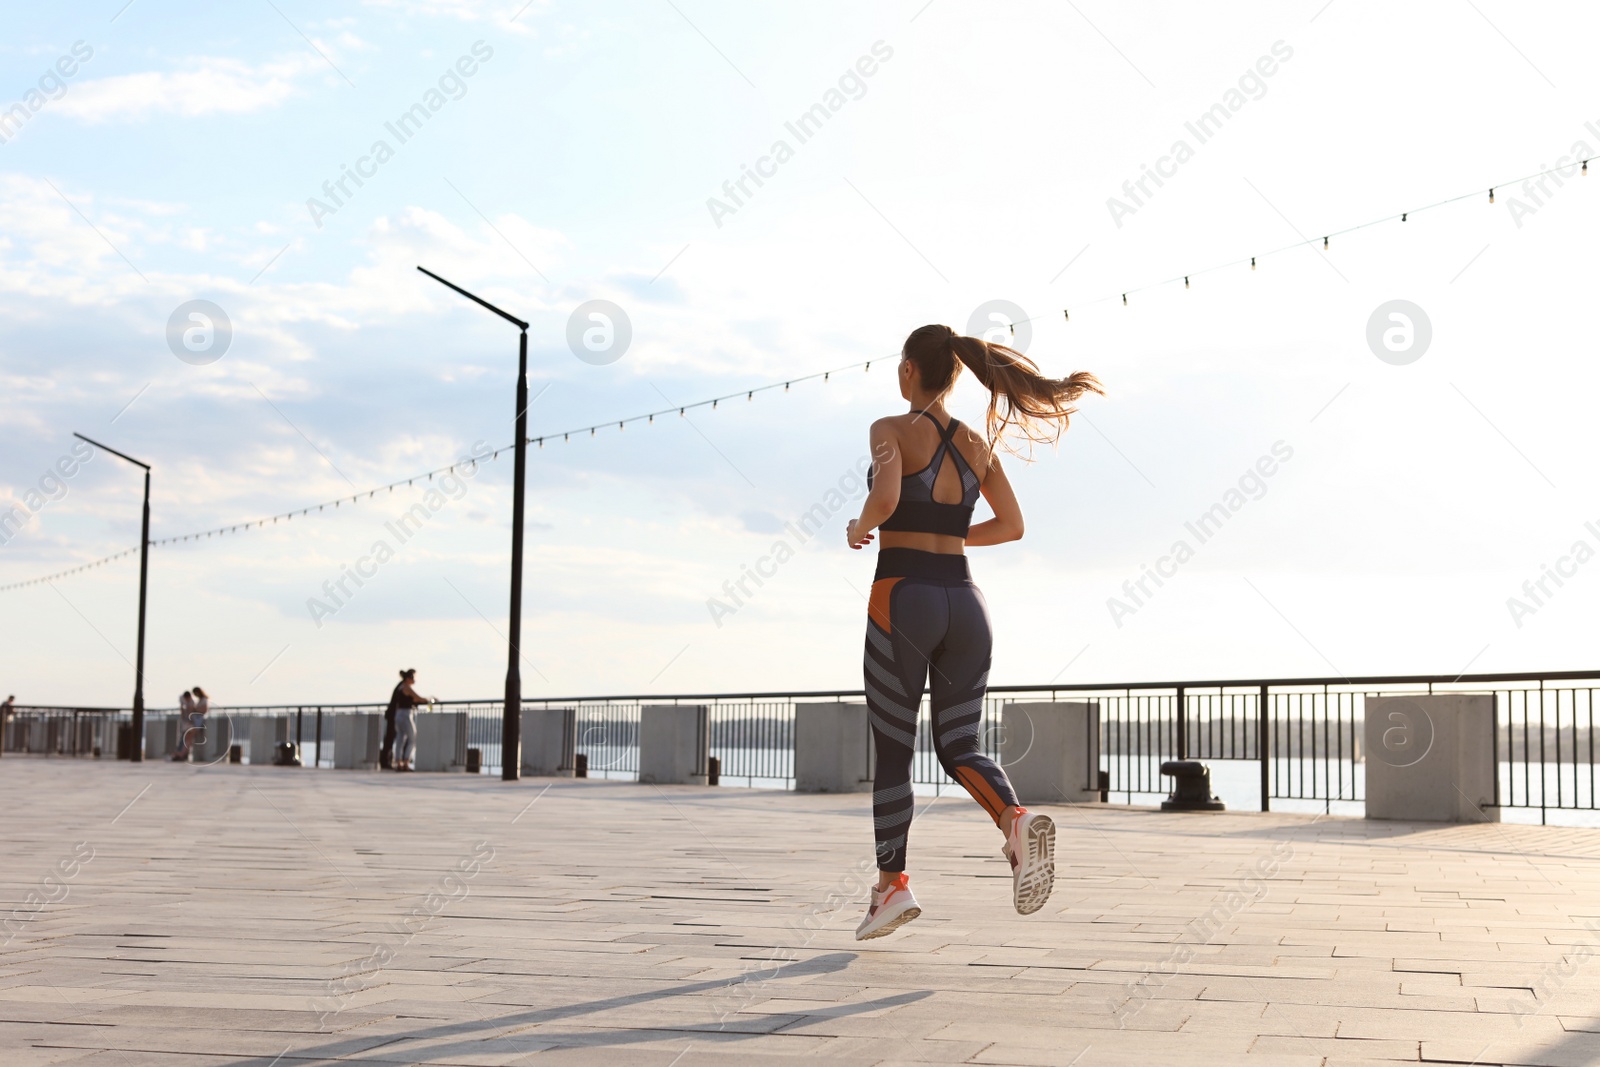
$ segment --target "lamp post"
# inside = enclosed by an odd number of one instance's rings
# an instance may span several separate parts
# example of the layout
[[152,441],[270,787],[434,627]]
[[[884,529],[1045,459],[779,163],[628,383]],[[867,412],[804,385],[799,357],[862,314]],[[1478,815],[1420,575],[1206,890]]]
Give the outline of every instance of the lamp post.
[[150,513],[150,465],[138,460],[78,433],[74,436],[104,451],[144,469],[144,487],[141,535],[136,664],[136,685],[133,698],[130,749],[130,761],[142,762],[144,722],[144,705],[143,684],[144,666]]
[[526,410],[528,406],[527,365],[527,336],[528,324],[419,265],[419,271],[520,328],[519,365],[516,389],[513,514],[508,664],[505,686],[501,748],[502,780],[513,781],[520,779],[520,721],[521,689],[519,663],[522,587],[526,452]]

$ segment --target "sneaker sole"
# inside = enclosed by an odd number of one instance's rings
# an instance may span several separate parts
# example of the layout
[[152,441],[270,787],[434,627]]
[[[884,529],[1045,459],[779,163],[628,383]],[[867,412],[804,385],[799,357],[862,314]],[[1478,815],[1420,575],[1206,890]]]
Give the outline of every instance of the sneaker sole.
[[1046,816],[1035,816],[1028,824],[1024,845],[1025,857],[1018,870],[1014,883],[1014,905],[1019,914],[1032,914],[1041,909],[1049,898],[1053,889],[1054,871],[1053,863],[1055,828],[1053,821]]
[[894,931],[904,924],[913,920],[920,916],[922,910],[917,906],[912,906],[874,930],[857,936],[856,940],[860,941],[882,937]]

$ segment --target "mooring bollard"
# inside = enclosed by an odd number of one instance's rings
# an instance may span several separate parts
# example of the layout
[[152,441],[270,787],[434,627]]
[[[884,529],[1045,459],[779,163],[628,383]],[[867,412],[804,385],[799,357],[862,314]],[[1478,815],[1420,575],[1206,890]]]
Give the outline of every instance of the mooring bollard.
[[1194,760],[1180,760],[1163,762],[1159,773],[1174,777],[1174,789],[1161,806],[1162,811],[1226,811],[1224,803],[1212,793],[1209,770],[1205,764]]
[[720,757],[710,756],[707,762],[708,769],[707,776],[707,784],[711,786],[715,786],[719,785],[721,765]]

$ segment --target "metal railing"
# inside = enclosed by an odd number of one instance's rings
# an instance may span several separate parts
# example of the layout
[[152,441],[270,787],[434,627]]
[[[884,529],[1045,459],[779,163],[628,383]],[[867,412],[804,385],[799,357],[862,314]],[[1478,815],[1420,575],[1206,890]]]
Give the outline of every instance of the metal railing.
[[[1264,811],[1276,800],[1313,801],[1323,805],[1364,800],[1364,711],[1367,698],[1438,693],[1486,693],[1496,697],[1494,756],[1497,768],[1496,804],[1505,808],[1600,810],[1600,772],[1596,771],[1594,721],[1600,671],[1497,674],[1131,683],[993,687],[985,698],[978,743],[989,756],[1003,758],[1002,708],[1011,703],[1083,701],[1098,709],[1099,732],[1083,770],[1083,788],[1123,795],[1128,802],[1168,792],[1159,765],[1169,759],[1254,762],[1254,790]],[[591,776],[631,778],[638,774],[638,731],[642,708],[658,704],[702,704],[708,711],[710,754],[720,760],[722,780],[750,785],[787,786],[794,782],[793,727],[797,703],[864,700],[860,689],[726,694],[630,695],[524,699],[524,708],[570,708],[575,753],[584,756]],[[19,708],[0,736],[0,752],[59,755],[112,755],[127,714],[116,709]],[[382,715],[382,703],[270,705],[214,709],[213,720],[224,717],[252,763],[266,760],[248,751],[249,721],[255,715],[291,716],[290,731],[307,766],[332,766],[333,724],[339,716],[360,712]],[[499,773],[502,702],[498,700],[441,701],[436,708],[467,715],[466,745],[480,752],[483,773]],[[955,785],[939,765],[929,728],[919,729],[912,781],[939,789]],[[161,722],[176,711],[152,708],[146,722]]]

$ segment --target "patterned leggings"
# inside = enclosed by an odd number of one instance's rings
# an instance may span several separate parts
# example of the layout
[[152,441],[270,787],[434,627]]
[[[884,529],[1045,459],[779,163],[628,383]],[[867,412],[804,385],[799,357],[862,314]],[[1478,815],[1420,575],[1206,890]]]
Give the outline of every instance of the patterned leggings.
[[979,729],[991,655],[992,635],[984,598],[967,574],[965,556],[945,556],[905,549],[883,549],[870,599],[864,663],[865,688],[876,753],[876,771],[873,806],[879,870],[896,873],[905,870],[907,835],[914,811],[911,778],[919,706],[926,682],[931,672],[931,719],[936,752],[944,772],[964,787],[998,824],[1003,808],[1019,803],[1005,772],[979,749]]

